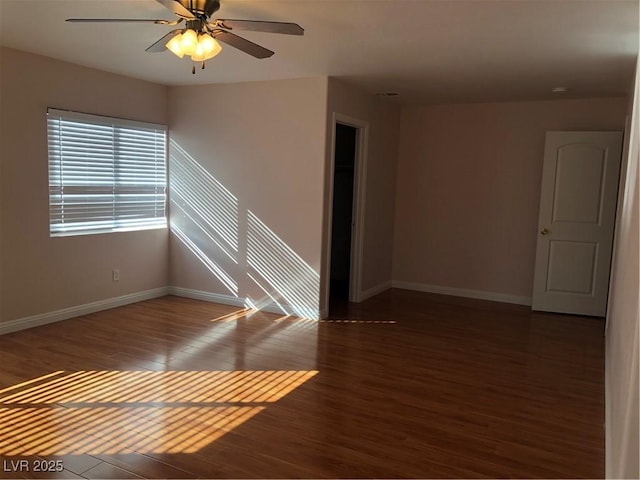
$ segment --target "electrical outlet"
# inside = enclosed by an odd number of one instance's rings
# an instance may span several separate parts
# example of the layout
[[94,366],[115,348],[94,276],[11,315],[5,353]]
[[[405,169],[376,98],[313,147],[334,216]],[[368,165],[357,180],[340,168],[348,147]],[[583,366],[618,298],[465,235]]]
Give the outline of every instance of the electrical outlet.
[[115,282],[119,281],[120,278],[120,274],[119,269],[114,269],[112,272],[112,280]]

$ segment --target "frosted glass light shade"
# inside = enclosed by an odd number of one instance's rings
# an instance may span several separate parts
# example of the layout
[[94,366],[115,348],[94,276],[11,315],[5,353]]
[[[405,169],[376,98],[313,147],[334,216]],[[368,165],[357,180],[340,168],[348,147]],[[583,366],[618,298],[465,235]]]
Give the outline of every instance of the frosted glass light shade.
[[193,61],[204,61],[214,57],[220,52],[222,48],[219,44],[214,38],[207,34],[204,34],[199,36],[197,48],[195,53],[191,57]]
[[204,49],[200,41],[197,45],[195,53],[192,54],[191,57],[193,61],[204,61],[205,59]]
[[188,55],[193,55],[196,51],[198,44],[198,38],[196,33],[194,30],[188,29],[182,35],[180,41],[180,46],[183,54]]
[[201,35],[199,38],[199,42],[202,46],[205,54],[207,58],[212,58],[220,52],[222,48],[218,42],[210,35]]
[[178,34],[174,36],[167,42],[166,47],[168,49],[173,53],[180,58],[184,58],[184,53],[181,47],[181,40],[182,34]]

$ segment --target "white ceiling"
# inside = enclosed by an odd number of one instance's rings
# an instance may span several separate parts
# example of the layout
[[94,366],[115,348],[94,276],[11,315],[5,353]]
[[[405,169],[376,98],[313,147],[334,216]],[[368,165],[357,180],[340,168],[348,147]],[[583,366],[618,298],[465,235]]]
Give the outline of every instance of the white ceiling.
[[331,75],[362,86],[372,92],[398,91],[401,103],[464,102],[558,98],[550,89],[561,85],[571,89],[564,97],[626,95],[638,52],[638,0],[221,0],[222,7],[214,17],[295,22],[306,28],[304,37],[235,31],[243,36],[276,52],[271,59],[257,60],[224,44],[222,53],[207,63],[207,68],[191,75],[191,61],[178,59],[169,52],[147,54],[144,49],[175,27],[150,24],[81,24],[64,22],[69,17],[142,18],[173,19],[172,13],[155,0],[0,0],[0,41],[2,45],[116,73],[168,85],[190,85]]

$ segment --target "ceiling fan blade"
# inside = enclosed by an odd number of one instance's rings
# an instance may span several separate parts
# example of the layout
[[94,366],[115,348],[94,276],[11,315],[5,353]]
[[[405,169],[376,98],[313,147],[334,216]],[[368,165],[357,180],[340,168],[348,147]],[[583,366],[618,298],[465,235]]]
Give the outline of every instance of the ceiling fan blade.
[[148,52],[157,53],[162,52],[166,50],[166,44],[173,36],[177,35],[183,31],[182,29],[175,29],[170,32],[162,37],[153,44],[144,50]]
[[267,58],[272,56],[274,52],[232,33],[221,30],[214,30],[213,34],[216,39],[222,42],[238,49],[256,58],[261,59]]
[[262,32],[295,35],[304,35],[304,29],[297,24],[293,23],[263,21],[243,20],[223,19],[219,19],[214,22],[216,27],[233,30],[233,29]]
[[191,20],[196,18],[192,13],[177,0],[155,0],[170,10],[175,14],[185,19]]
[[148,19],[119,19],[97,18],[71,18],[66,20],[67,22],[78,23],[123,23],[121,22],[130,23],[151,23],[165,25],[175,25],[183,20],[173,21],[166,20]]

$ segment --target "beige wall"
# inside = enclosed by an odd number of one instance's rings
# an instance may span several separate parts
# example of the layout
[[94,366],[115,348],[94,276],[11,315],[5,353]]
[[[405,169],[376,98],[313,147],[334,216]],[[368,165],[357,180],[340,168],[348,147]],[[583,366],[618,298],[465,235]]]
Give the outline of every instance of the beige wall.
[[639,364],[640,352],[640,307],[639,303],[640,281],[639,277],[640,261],[640,228],[639,221],[640,171],[639,167],[640,129],[640,69],[636,70],[635,87],[632,91],[627,129],[623,172],[621,180],[610,294],[608,309],[606,340],[606,474],[607,478],[640,478],[640,472],[640,414],[639,384],[640,370]]
[[[0,275],[1,321],[9,321],[166,286],[168,271],[166,259],[168,232],[164,230],[57,238],[49,238],[46,109],[52,107],[159,123],[167,122],[167,88],[160,86],[9,49],[0,50],[1,145],[0,149],[1,179],[1,268]],[[121,278],[119,282],[112,282],[111,270],[119,267]]]
[[313,316],[319,310],[319,277],[321,265],[321,255],[327,78],[305,79],[194,87],[171,88],[169,96],[171,135],[170,164],[171,190],[171,278],[172,286],[214,294],[208,298],[242,302],[247,296],[258,306],[277,307],[276,302],[284,305],[287,312]]
[[414,107],[404,108],[402,112],[397,184],[393,276],[395,285],[409,285],[418,289],[451,291],[517,303],[528,303],[532,287],[539,197],[545,130],[622,130],[624,126],[626,99],[591,99]]
[[[329,83],[327,118],[327,170],[329,174],[332,155],[333,115],[339,114],[367,124],[369,131],[366,152],[365,215],[364,222],[361,291],[367,296],[382,289],[390,287],[392,266],[393,227],[394,217],[395,182],[399,133],[400,108],[387,100],[364,92],[331,77]],[[330,210],[329,187],[333,179],[326,175],[325,194],[326,202],[324,224],[327,230]],[[323,299],[325,299],[327,285],[323,285]],[[325,241],[327,246],[331,239],[327,237]]]

